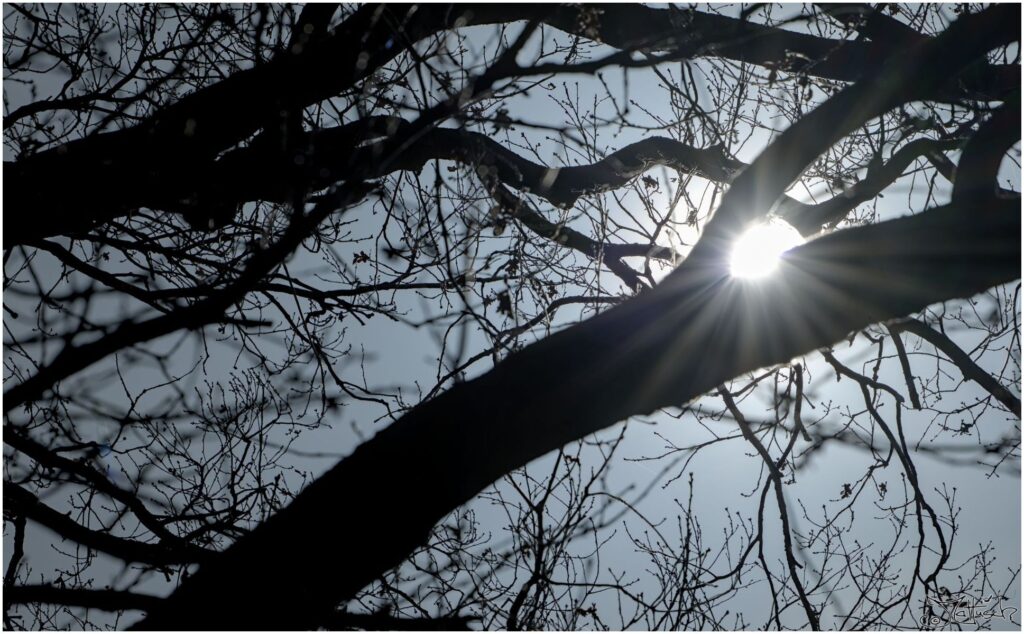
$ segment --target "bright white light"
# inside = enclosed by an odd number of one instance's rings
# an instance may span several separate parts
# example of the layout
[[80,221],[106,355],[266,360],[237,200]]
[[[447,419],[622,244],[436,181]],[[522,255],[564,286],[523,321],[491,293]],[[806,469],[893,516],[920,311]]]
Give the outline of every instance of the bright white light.
[[747,278],[760,278],[769,274],[777,268],[780,256],[785,252],[805,242],[799,231],[778,218],[754,225],[741,235],[734,245],[730,262],[731,274],[736,277]]

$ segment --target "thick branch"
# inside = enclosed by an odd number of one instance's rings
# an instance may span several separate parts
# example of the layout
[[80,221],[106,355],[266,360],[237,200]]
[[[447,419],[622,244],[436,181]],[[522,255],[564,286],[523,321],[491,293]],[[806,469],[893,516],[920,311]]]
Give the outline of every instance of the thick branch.
[[700,241],[688,258],[726,259],[731,244],[750,222],[763,218],[775,206],[787,187],[827,148],[868,121],[901,103],[930,97],[938,89],[993,48],[1019,39],[1020,5],[995,5],[979,13],[960,18],[939,36],[916,45],[903,56],[894,58],[860,82],[847,87],[795,123],[776,139],[734,183],[704,230]]
[[[172,198],[188,198],[180,180],[184,166],[204,162],[263,127],[279,121],[281,111],[292,111],[340,94],[400,53],[404,47],[384,45],[405,28],[411,42],[451,25],[452,12],[424,6],[419,20],[403,20],[409,6],[363,5],[328,37],[316,36],[335,7],[305,10],[299,21],[309,20],[314,27],[313,37],[306,41],[298,34],[289,51],[265,64],[240,72],[197,91],[164,108],[135,127],[84,138],[3,166],[9,185],[5,190],[5,247],[41,237],[80,231],[138,208],[147,191],[162,191]],[[51,187],[55,173],[61,178],[62,187]],[[362,66],[356,63],[365,52]]]
[[[572,207],[580,196],[618,189],[654,166],[663,166],[728,185],[748,165],[729,157],[721,146],[700,149],[666,137],[651,137],[628,145],[591,164],[555,168],[534,162],[508,149],[484,134],[460,129],[430,129],[384,167],[379,159],[385,142],[370,143],[351,153],[350,148],[359,142],[396,132],[409,125],[399,118],[383,118],[321,131],[309,137],[307,189],[317,190],[339,180],[355,178],[375,178],[395,170],[418,171],[434,159],[458,161],[510,187],[537,195],[560,207]],[[259,144],[229,153],[211,169],[196,173],[191,181],[199,192],[198,197],[217,206],[234,206],[251,200],[287,201],[291,161],[284,160],[273,148]],[[867,177],[842,194],[819,204],[806,204],[784,195],[777,212],[806,236],[817,234],[823,225],[839,221],[857,205],[872,198],[898,178],[917,157],[957,147],[958,141],[919,139],[902,146],[883,166],[870,170]],[[671,260],[672,251],[632,245],[604,245],[612,257],[645,256]],[[530,209],[507,203],[519,209],[523,223],[541,236],[551,238],[554,225]],[[567,246],[594,255],[596,243],[583,235],[570,237]],[[162,201],[152,198],[146,205],[160,207]]]
[[423,617],[397,617],[384,613],[362,614],[339,611],[333,614],[322,626],[329,630],[401,631],[470,631],[469,623],[475,618],[457,616],[433,618]]
[[4,589],[5,599],[15,604],[43,603],[82,607],[107,611],[136,610],[147,610],[159,604],[162,599],[156,596],[106,589],[67,588],[43,585],[9,586]]
[[[564,31],[577,33],[582,26],[579,7],[498,3],[486,5],[422,5],[413,10],[404,5],[363,5],[329,36],[313,39],[298,50],[194,92],[133,128],[87,137],[12,163],[5,163],[5,247],[43,237],[79,232],[143,206],[142,200],[156,191],[180,205],[197,205],[187,186],[188,167],[204,162],[274,121],[281,111],[293,111],[344,92],[419,40],[459,24],[485,24],[538,19]],[[621,50],[663,50],[692,55],[713,55],[845,81],[858,80],[869,69],[877,67],[894,52],[876,43],[831,40],[697,11],[649,8],[638,5],[608,5],[595,9],[600,20],[585,33]],[[984,63],[981,71],[968,73],[957,86],[937,86],[932,97],[950,93],[960,97],[963,87],[998,96],[1019,83],[1017,66],[999,74]],[[234,212],[228,208],[207,211],[216,225]],[[62,187],[49,187],[54,174],[60,174]]]
[[994,196],[999,189],[997,179],[998,170],[1007,150],[1021,139],[1021,121],[1020,96],[1018,92],[1014,98],[1009,100],[988,119],[971,138],[965,146],[955,173],[953,196],[955,200],[970,197],[981,200]]
[[[357,178],[331,190],[329,194],[323,196],[312,210],[305,212],[305,192],[293,204],[292,216],[288,225],[276,242],[263,249],[256,249],[241,272],[218,292],[188,306],[145,321],[122,323],[112,332],[82,345],[66,345],[49,364],[42,367],[33,375],[4,392],[4,412],[38,399],[48,390],[54,389],[65,378],[122,349],[153,340],[176,331],[198,329],[221,319],[225,311],[238,302],[297,249],[300,244],[330,215],[364,198],[372,188]],[[418,118],[389,140],[381,164],[385,166],[410,143],[451,115],[467,100],[476,98],[490,90],[493,84],[513,65],[515,57],[537,26],[535,21],[523,28],[516,41],[504,49],[500,57],[472,81],[472,90],[446,100],[422,112]]]
[[219,291],[190,305],[141,322],[125,322],[109,334],[80,345],[67,345],[49,364],[42,367],[33,375],[4,392],[3,407],[5,413],[17,407],[39,399],[46,391],[54,388],[64,379],[118,351],[181,330],[195,330],[222,319],[226,310],[245,296],[260,281],[294,251],[309,234],[327,215],[365,196],[368,189],[360,182],[340,190],[305,215],[296,214],[279,240],[266,249],[255,252],[235,279]]
[[791,199],[784,199],[779,205],[777,212],[806,237],[820,232],[823,226],[839,222],[853,209],[862,203],[872,199],[900,177],[915,160],[939,152],[956,148],[960,142],[956,140],[917,139],[906,144],[893,154],[887,162],[877,165],[871,164],[864,179],[854,184],[845,191],[826,201],[816,204],[803,204]]
[[[44,585],[14,585],[4,587],[4,602],[10,604],[51,604],[80,607],[115,612],[125,610],[149,611],[159,605],[163,599],[157,596],[110,589],[69,588]],[[473,617],[412,618],[391,616],[385,613],[363,614],[338,611],[323,625],[330,630],[405,631],[468,631]]]
[[[649,137],[619,149],[592,164],[553,168],[524,158],[483,134],[462,129],[434,129],[426,132],[382,170],[379,159],[384,142],[366,144],[353,154],[348,149],[358,142],[395,133],[409,124],[400,119],[383,117],[347,126],[320,131],[309,138],[311,191],[354,177],[375,178],[394,170],[419,171],[431,160],[442,159],[463,163],[510,187],[542,197],[557,207],[572,207],[581,196],[618,189],[653,167],[662,166],[727,185],[749,166],[728,156],[721,145],[700,149],[667,137]],[[959,140],[916,139],[903,146],[885,163],[869,170],[866,178],[834,198],[818,204],[805,204],[783,195],[777,212],[807,237],[818,233],[823,225],[837,222],[859,204],[874,197],[900,176],[915,159],[958,147]],[[252,200],[286,201],[287,183],[282,176],[290,164],[260,145],[231,152],[211,170],[207,170],[195,180],[205,182],[203,198],[223,197],[219,204],[235,205]],[[667,250],[650,253],[623,252],[620,245],[608,245],[617,256],[646,255],[667,260],[673,255]]]
[[885,13],[883,5],[874,7],[865,3],[822,3],[817,5],[819,9],[848,27],[855,29],[864,37],[877,43],[881,46],[898,47],[902,45],[912,45],[927,39],[927,37],[906,24]]
[[19,567],[24,556],[24,547],[25,531],[27,519],[23,516],[17,515],[13,518],[14,532],[12,543],[12,549],[8,566],[4,574],[3,585],[4,589],[3,608],[4,625],[9,630],[13,629],[9,613],[9,609],[13,602],[8,591],[14,584],[17,577]]
[[[730,279],[722,269],[689,260],[665,283],[580,325],[554,335],[509,357],[492,371],[415,408],[303,491],[292,504],[227,550],[217,563],[203,567],[140,624],[140,628],[238,627],[305,628],[325,622],[332,607],[398,563],[427,537],[432,525],[503,474],[561,446],[628,417],[685,402],[739,374],[789,359],[842,338],[850,331],[912,312],[937,301],[973,294],[1019,276],[1020,218],[1016,205],[1002,201],[992,209],[941,208],[906,218],[834,233],[791,251],[775,276],[756,286]],[[437,450],[421,451],[427,442]]]

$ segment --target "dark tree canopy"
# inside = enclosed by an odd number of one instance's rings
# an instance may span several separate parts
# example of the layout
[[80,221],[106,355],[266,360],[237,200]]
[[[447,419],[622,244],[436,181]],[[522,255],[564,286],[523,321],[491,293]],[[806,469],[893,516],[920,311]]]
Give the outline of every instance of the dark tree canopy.
[[[966,598],[989,607],[972,625],[1019,625],[1020,319],[1020,5],[946,5],[332,4],[303,5],[10,4],[4,5],[4,625],[11,629],[134,627],[140,629],[878,629],[965,626],[949,607]],[[787,231],[797,245],[742,278],[735,262],[771,245],[758,228]]]

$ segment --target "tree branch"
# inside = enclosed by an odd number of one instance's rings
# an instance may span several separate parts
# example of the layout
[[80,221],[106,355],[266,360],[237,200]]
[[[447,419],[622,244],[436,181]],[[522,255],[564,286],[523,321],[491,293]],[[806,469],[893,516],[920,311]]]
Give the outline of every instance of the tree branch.
[[919,158],[946,150],[954,149],[962,143],[958,140],[915,139],[902,147],[892,155],[888,162],[869,165],[865,178],[849,187],[846,191],[824,202],[812,205],[800,203],[791,199],[784,199],[779,205],[777,213],[805,236],[813,235],[821,231],[822,227],[839,222],[853,209],[862,203],[872,199],[901,176],[912,163]]
[[141,562],[159,566],[204,562],[209,562],[215,554],[183,543],[174,544],[149,544],[119,537],[82,526],[68,516],[47,506],[35,495],[26,489],[11,482],[4,481],[3,486],[4,503],[7,510],[37,522],[66,538],[92,549],[104,552],[127,561]]
[[703,231],[700,240],[687,258],[723,259],[728,257],[729,247],[749,223],[762,218],[772,210],[788,186],[827,148],[868,121],[895,106],[908,101],[927,98],[991,49],[1019,39],[1020,6],[1016,5],[995,5],[979,13],[961,17],[939,36],[922,43],[874,71],[862,81],[847,87],[787,129],[736,179]]
[[161,540],[171,544],[182,541],[179,537],[169,532],[163,522],[149,511],[140,498],[130,491],[125,490],[112,483],[107,477],[91,466],[82,462],[71,460],[51,451],[26,435],[9,423],[4,426],[3,440],[5,444],[23,453],[43,467],[76,476],[83,483],[125,505],[143,525]]
[[972,380],[978,384],[1019,418],[1021,417],[1021,400],[974,362],[969,355],[944,334],[916,319],[908,318],[893,322],[889,325],[892,330],[910,332],[930,343],[945,354],[962,372],[965,378]]
[[[725,270],[688,260],[666,282],[584,323],[551,336],[507,358],[492,371],[424,403],[373,438],[298,495],[291,504],[227,550],[216,564],[201,567],[158,609],[138,624],[137,628],[237,627],[286,628],[314,627],[327,619],[331,608],[398,563],[427,537],[434,523],[503,474],[561,446],[628,417],[688,401],[738,374],[781,362],[840,339],[850,331],[915,311],[935,301],[970,295],[1019,277],[1020,217],[1015,204],[999,200],[992,209],[968,209],[952,205],[905,218],[833,233],[789,252],[776,274],[757,286],[729,279]],[[435,451],[421,451],[427,442]]]
[[93,589],[67,588],[44,585],[24,585],[4,588],[5,599],[14,604],[42,603],[82,607],[114,612],[125,610],[149,610],[163,601],[160,597],[124,591],[118,591],[110,589]]
[[971,196],[981,200],[995,196],[997,191],[1001,191],[997,179],[999,168],[1006,151],[1021,138],[1021,119],[1020,96],[1019,92],[981,125],[965,146],[955,173],[953,194],[954,201]]
[[[892,53],[890,48],[876,43],[831,40],[693,10],[653,9],[637,5],[610,5],[594,9],[601,19],[582,34],[578,7],[498,3],[486,5],[421,5],[414,11],[406,5],[363,5],[329,36],[311,39],[298,54],[284,55],[190,94],[133,128],[87,137],[5,165],[5,248],[39,238],[77,232],[132,211],[152,191],[163,191],[175,201],[194,199],[180,189],[182,170],[203,163],[275,120],[282,110],[293,111],[344,92],[421,39],[459,24],[474,25],[537,19],[569,33],[592,36],[620,50],[665,50],[688,55],[712,55],[845,81],[859,80],[865,69],[878,68]],[[930,97],[962,97],[964,87],[997,96],[1019,85],[1019,72],[995,73],[984,63],[981,71],[969,73],[953,88],[942,81]],[[62,188],[48,187],[52,174],[62,174]],[[210,218],[230,217],[232,209],[216,209]],[[47,214],[32,213],[46,208]]]
[[914,381],[914,376],[911,370],[910,363],[905,348],[897,330],[890,324],[888,329],[893,340],[901,366],[907,387],[911,403],[914,409],[921,410],[922,406]]
[[4,590],[3,605],[3,614],[5,627],[9,630],[14,628],[9,615],[9,610],[13,602],[8,590],[13,587],[17,577],[18,569],[24,556],[24,543],[26,523],[26,518],[21,515],[15,515],[13,520],[14,528],[14,533],[12,541],[12,550],[8,566],[4,575],[3,586]]
[[477,618],[469,616],[453,616],[433,618],[425,617],[398,617],[383,613],[361,614],[342,611],[336,611],[328,620],[323,623],[323,627],[329,630],[402,631],[470,631],[469,623]]

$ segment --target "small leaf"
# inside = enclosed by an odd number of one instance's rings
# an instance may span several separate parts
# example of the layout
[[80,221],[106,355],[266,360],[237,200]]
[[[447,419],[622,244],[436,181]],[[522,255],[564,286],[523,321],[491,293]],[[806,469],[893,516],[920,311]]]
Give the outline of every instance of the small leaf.
[[510,296],[507,290],[497,294],[496,298],[498,303],[497,310],[499,313],[504,314],[510,317],[512,316],[512,305]]

